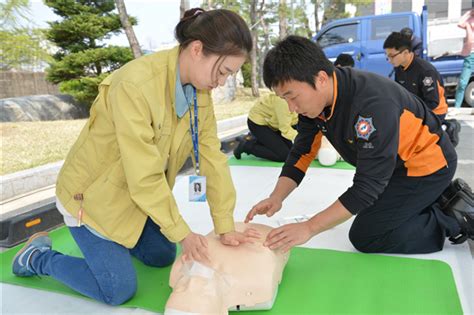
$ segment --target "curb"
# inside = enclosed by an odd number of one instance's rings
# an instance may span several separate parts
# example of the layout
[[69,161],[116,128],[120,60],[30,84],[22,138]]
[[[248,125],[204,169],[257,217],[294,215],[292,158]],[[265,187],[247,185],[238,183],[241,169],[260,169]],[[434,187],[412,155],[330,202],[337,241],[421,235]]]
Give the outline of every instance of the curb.
[[[56,182],[57,176],[64,162],[63,160],[56,162],[29,169],[5,175],[0,177],[0,189],[1,191],[0,202],[4,203],[8,200],[48,186],[54,185]],[[225,146],[227,142],[234,140],[236,136],[247,131],[247,115],[242,115],[216,122],[217,123],[218,136],[223,146]]]

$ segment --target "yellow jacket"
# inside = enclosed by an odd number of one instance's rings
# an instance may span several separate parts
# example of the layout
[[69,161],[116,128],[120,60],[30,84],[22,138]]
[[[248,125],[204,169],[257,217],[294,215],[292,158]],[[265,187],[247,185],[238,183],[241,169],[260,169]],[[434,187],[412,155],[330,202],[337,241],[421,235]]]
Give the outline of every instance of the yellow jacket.
[[[170,241],[179,242],[191,231],[179,213],[172,191],[177,174],[192,150],[189,120],[189,112],[179,120],[175,112],[175,89],[178,52],[177,48],[145,56],[130,62],[106,78],[99,86],[99,94],[93,104],[89,119],[69,153],[59,174],[55,193],[67,211],[77,218],[81,202],[74,199],[74,195],[83,194],[83,214],[82,221],[106,237],[129,248],[134,247],[140,236],[148,216],[161,227],[161,231]],[[207,196],[216,233],[224,233],[234,230],[233,210],[235,205],[235,192],[225,154],[221,153],[212,101],[208,91],[198,91],[199,150],[201,175],[207,176]]]
[[298,120],[298,115],[289,111],[287,103],[282,99],[274,94],[269,94],[271,95],[264,96],[258,99],[254,106],[250,110],[248,117],[251,121],[258,125],[267,126],[275,130],[279,130],[284,138],[293,141],[297,135],[297,131],[291,127],[297,124]]

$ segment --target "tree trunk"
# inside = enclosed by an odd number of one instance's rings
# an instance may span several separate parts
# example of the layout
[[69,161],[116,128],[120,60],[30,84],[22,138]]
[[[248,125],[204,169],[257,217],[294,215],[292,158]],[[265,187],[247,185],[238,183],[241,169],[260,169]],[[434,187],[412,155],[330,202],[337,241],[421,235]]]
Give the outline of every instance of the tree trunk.
[[319,29],[319,19],[318,15],[319,7],[319,0],[315,0],[314,8],[315,22],[315,28],[316,34],[318,33]]
[[[303,20],[304,26],[307,32],[307,37],[311,39],[313,36],[313,35],[309,26],[309,21],[308,17],[306,13],[306,10],[302,10],[303,12],[302,11],[303,16]],[[301,6],[304,8],[306,8],[306,5],[305,0],[301,0]]]
[[124,0],[115,0],[116,4],[118,10],[121,23],[124,30],[128,39],[134,58],[137,58],[143,55],[141,51],[140,46],[134,32],[126,11]]
[[279,15],[279,36],[280,40],[283,40],[287,35],[287,17],[286,15],[287,11],[286,0],[280,0],[279,5],[278,11]]
[[182,18],[183,17],[185,12],[188,10],[189,10],[190,6],[189,0],[181,0],[180,3],[180,18]]
[[262,27],[264,35],[264,48],[259,60],[259,66],[260,72],[259,70],[260,80],[260,86],[263,87],[265,86],[263,79],[263,65],[265,57],[267,53],[270,48],[271,44],[269,30],[267,23],[263,20],[262,23]]
[[257,77],[258,72],[257,67],[257,51],[258,47],[257,42],[258,34],[256,26],[257,20],[257,10],[256,8],[257,4],[257,0],[252,0],[250,6],[250,23],[253,27],[251,30],[251,34],[253,47],[252,51],[250,55],[251,65],[251,80],[252,94],[254,97],[258,97],[259,93]]
[[202,7],[206,8],[208,10],[214,9],[213,8],[212,0],[204,0],[203,3]]

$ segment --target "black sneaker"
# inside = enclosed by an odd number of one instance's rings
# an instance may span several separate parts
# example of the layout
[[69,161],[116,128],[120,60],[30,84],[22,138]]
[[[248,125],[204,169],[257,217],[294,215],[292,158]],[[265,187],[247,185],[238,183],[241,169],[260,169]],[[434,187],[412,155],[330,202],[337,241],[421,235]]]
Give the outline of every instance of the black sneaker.
[[235,138],[235,140],[240,142],[253,140],[254,138],[254,137],[250,132],[245,135],[242,135]]
[[456,237],[450,237],[450,241],[456,244],[460,244],[469,238],[474,240],[474,195],[469,185],[463,180],[459,178],[454,180],[438,199],[440,206],[444,213],[456,219],[462,232]]
[[244,151],[244,149],[245,141],[240,141],[237,147],[234,149],[233,153],[236,159],[240,160],[241,159],[241,155]]

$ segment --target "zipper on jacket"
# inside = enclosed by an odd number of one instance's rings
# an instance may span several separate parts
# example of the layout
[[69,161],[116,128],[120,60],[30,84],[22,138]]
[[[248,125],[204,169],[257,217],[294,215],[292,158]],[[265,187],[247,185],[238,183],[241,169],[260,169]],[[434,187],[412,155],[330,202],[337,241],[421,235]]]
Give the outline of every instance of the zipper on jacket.
[[83,204],[83,194],[81,193],[74,195],[74,199],[77,201],[80,201],[80,207],[78,213],[78,222],[77,227],[80,227],[82,223],[82,219],[84,211]]

